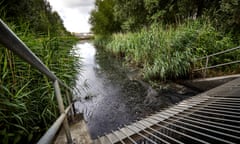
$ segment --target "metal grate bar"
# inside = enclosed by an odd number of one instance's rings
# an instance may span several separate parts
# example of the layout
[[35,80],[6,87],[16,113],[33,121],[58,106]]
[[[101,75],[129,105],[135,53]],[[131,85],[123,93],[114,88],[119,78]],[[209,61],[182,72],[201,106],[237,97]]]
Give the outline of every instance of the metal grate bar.
[[[186,117],[188,116],[183,117],[179,116],[172,116],[178,119],[177,121],[182,120],[183,120],[193,123],[200,124],[211,127],[216,128],[223,129],[224,130],[228,130],[226,129],[225,128],[214,125],[204,123],[197,121],[191,120],[187,118]],[[206,130],[211,132],[220,134],[231,137],[236,139],[240,139],[240,137],[236,137],[236,136],[230,134],[224,133],[210,129],[206,129],[198,126],[196,126],[197,128]],[[188,122],[187,124],[189,124]]]
[[[159,125],[161,124],[155,124],[157,125],[167,129],[171,129],[170,130],[179,134],[190,138],[197,141],[205,144],[210,144],[208,142],[197,138],[184,133],[173,129],[169,128],[165,126]],[[159,122],[164,123],[168,125],[172,125],[173,124],[165,121],[161,121]],[[178,127],[186,130],[190,130],[191,131],[190,129],[179,126],[174,125],[176,126],[174,127]],[[159,118],[153,117],[149,117],[150,119],[154,119],[158,121],[159,121]]]
[[220,102],[216,101],[212,103],[217,104],[221,104],[226,105],[230,105],[237,108],[240,108],[240,105],[238,103],[224,102]]
[[240,108],[240,105],[239,104],[231,103],[225,103],[216,101],[212,103],[209,105],[214,104],[221,106],[230,106],[236,108]]
[[233,108],[240,109],[240,107],[238,106],[234,106],[222,104],[221,104],[212,103],[208,105],[219,106],[227,108]]
[[[228,122],[239,123],[239,121],[229,119],[216,117],[203,115],[201,114],[191,113],[191,114],[196,116],[203,117],[211,119],[220,120]],[[179,110],[177,109],[176,109],[174,110]],[[174,108],[173,107],[173,109],[174,109]]]
[[105,135],[108,141],[112,144],[114,144],[110,137],[108,136],[110,135]]
[[[158,134],[168,138],[169,139],[177,143],[184,144],[184,143],[178,140],[163,133],[161,133],[161,132],[154,129],[150,127],[148,128],[157,133],[158,133]],[[143,120],[138,122],[141,123],[144,125],[144,122],[141,122],[145,120]],[[146,120],[145,122],[147,122]],[[148,121],[148,123],[149,123],[149,122]]]
[[[168,130],[178,134],[189,138],[193,140],[195,140],[202,143],[207,143],[207,142],[194,137],[187,134],[181,132],[173,129],[165,126],[163,125],[157,124],[159,123],[154,123],[154,124],[159,127],[161,127],[165,129],[169,129]],[[147,119],[144,119],[144,121],[151,123],[153,123],[151,120],[153,120],[159,122],[157,120],[150,118]],[[152,119],[150,120],[148,119]]]
[[150,132],[148,132],[145,128],[144,130],[145,126],[142,128],[138,125],[136,124],[138,123],[134,123],[134,125],[132,125],[140,129],[150,135],[154,137],[160,141],[161,141],[167,144],[171,144],[170,143],[159,137]]
[[123,129],[118,128],[118,130],[124,134],[133,144],[137,144],[132,138],[123,131]]
[[[236,128],[236,126],[234,126],[222,123],[217,122],[213,122],[209,120],[198,119],[193,117],[188,116],[190,115],[186,116],[182,115],[182,117],[189,119],[190,119],[201,122],[206,123],[214,124],[211,126],[218,127],[217,125],[223,126],[225,126],[221,128],[224,130],[227,130],[235,133],[239,133],[240,135],[240,131],[232,129],[226,128],[227,127]],[[173,116],[176,117],[178,118],[178,116]],[[188,112],[187,114],[189,114]]]
[[[224,86],[235,85],[239,85],[240,81],[240,77],[238,80],[234,80],[231,82],[219,87],[199,95],[183,101],[178,104],[160,112],[152,115],[147,118],[141,120],[136,122],[129,126],[121,129],[129,128],[135,133],[129,133],[125,135],[128,137],[123,137],[122,139],[124,142],[130,138],[135,142],[139,144],[147,144],[152,143],[149,139],[158,143],[224,143],[231,144],[240,142],[240,120],[240,104],[240,96],[234,95],[240,92],[239,90],[230,88],[224,89]],[[215,96],[218,93],[226,93],[226,96]],[[214,95],[214,96],[209,96],[210,93]]]
[[125,142],[123,142],[121,138],[113,131],[112,130],[112,134],[114,134],[122,144],[125,144]]
[[[236,103],[232,102],[234,103],[229,103],[222,101],[214,100],[216,101],[208,102],[208,105],[225,106],[227,106],[227,107],[231,106],[235,108],[239,109],[240,107],[238,104],[239,103]],[[199,105],[203,106],[201,105],[206,105],[206,103],[192,102],[190,103],[183,103],[177,106],[188,106],[189,107],[190,106]]]
[[221,107],[208,105],[204,107],[210,108],[217,109],[227,110],[234,111],[238,111],[239,113],[240,109],[235,109],[231,108]]
[[152,140],[144,135],[139,132],[141,131],[137,131],[133,128],[130,127],[132,126],[125,126],[125,127],[134,132],[138,135],[142,137],[148,141],[154,144],[158,144]]
[[[239,112],[235,112],[223,110],[220,110],[211,108],[207,108],[207,106],[205,106],[204,109],[205,110],[217,112],[226,113],[235,115],[239,115],[240,113]],[[239,117],[238,116],[238,118],[239,118]]]
[[[179,127],[183,129],[185,129],[189,131],[194,132],[194,133],[202,135],[207,137],[210,138],[220,141],[227,143],[234,144],[234,143],[220,138],[210,135],[197,131],[195,131],[195,130],[180,126],[176,124],[172,123],[169,125],[175,125],[173,126]],[[198,126],[183,122],[177,120],[173,120],[171,121],[182,123],[182,124],[191,126],[197,128],[207,130],[211,130],[209,129],[203,128]],[[156,115],[159,117],[163,117],[164,116]],[[163,112],[162,114],[164,114]]]
[[[228,111],[222,110],[217,110],[216,107],[213,107],[214,109],[211,108],[211,106],[209,106],[205,104],[206,105],[201,106],[197,105],[196,107],[192,107],[192,109],[196,109],[200,111],[202,111],[202,109],[210,111],[219,112],[232,114],[239,115],[239,113],[237,112]],[[232,110],[231,108],[230,110]],[[210,108],[207,108],[208,107]]]
[[[219,116],[229,117],[236,118],[240,118],[239,116],[230,115],[228,114],[224,114],[215,112],[205,111],[200,109],[204,109],[202,107],[198,109],[197,110],[197,112],[208,114],[211,114]],[[192,107],[192,109],[196,109],[195,107]]]

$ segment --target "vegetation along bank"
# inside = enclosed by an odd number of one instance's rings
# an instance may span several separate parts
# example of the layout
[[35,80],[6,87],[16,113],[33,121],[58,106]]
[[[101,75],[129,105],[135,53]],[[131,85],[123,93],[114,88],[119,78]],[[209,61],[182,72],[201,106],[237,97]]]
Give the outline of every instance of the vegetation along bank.
[[[0,45],[0,104],[0,144],[17,143],[35,143],[51,125],[56,119],[59,114],[57,105],[54,94],[51,81],[29,65],[24,62],[7,49]],[[74,87],[74,79],[78,65],[75,63],[77,59],[72,52],[72,45],[76,42],[76,38],[70,35],[65,29],[60,18],[56,12],[52,12],[50,4],[43,0],[10,0],[2,0],[0,3],[0,17],[20,38],[55,74],[67,84]]]
[[[195,65],[199,67],[204,65],[204,61],[196,63],[196,59],[210,54],[238,46],[240,42],[240,28],[240,12],[239,10],[240,0],[215,0],[211,1],[203,0],[184,0],[176,1],[172,0],[168,1],[160,0],[141,0],[137,1],[133,0],[97,0],[95,4],[96,9],[91,12],[91,17],[89,21],[93,25],[92,30],[95,34],[95,44],[117,57],[123,59],[127,65],[141,69],[142,74],[146,80],[164,80],[184,78],[189,78]],[[209,60],[209,65],[213,65],[239,59],[239,51],[234,51]],[[210,73],[219,74],[225,73],[226,74],[239,72],[239,65],[232,65],[227,67],[221,67],[210,71]]]

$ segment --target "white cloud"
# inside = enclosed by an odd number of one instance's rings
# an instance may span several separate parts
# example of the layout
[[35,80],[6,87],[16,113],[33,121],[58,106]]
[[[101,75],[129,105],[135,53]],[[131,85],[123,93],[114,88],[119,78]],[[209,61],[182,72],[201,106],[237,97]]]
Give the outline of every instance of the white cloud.
[[82,7],[87,6],[92,6],[92,4],[93,4],[95,0],[63,0],[63,5],[66,5],[64,6],[72,8],[75,7],[80,7],[78,6]]
[[63,20],[64,21],[64,25],[68,31],[73,32],[89,32],[91,27],[88,22],[88,18],[89,20],[91,10],[94,8],[94,4],[95,0],[48,0],[52,6],[53,8],[53,10],[57,11]]

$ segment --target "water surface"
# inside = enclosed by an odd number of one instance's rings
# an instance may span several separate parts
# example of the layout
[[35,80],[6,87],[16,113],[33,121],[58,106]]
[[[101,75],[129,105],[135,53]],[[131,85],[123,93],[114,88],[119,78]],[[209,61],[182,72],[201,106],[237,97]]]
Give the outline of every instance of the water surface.
[[104,134],[130,123],[135,120],[146,116],[167,107],[188,97],[196,94],[197,93],[182,86],[170,83],[170,84],[159,85],[159,89],[157,95],[152,96],[148,94],[149,88],[138,81],[129,79],[129,71],[125,69],[119,61],[100,49],[96,49],[91,42],[86,41],[84,42],[79,42],[75,47],[75,53],[81,56],[79,60],[82,64],[82,70],[80,70],[77,82],[77,87],[83,90],[78,94],[79,100],[75,104],[78,112],[83,113],[91,136],[93,139]]

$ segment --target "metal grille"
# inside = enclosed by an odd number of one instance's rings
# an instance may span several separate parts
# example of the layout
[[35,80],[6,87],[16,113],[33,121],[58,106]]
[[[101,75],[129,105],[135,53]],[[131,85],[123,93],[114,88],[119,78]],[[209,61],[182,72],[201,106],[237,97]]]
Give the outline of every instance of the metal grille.
[[240,104],[240,79],[237,79],[218,87],[193,97],[178,104],[161,112],[154,114],[153,115],[119,129],[109,134],[103,136],[94,141],[97,144],[113,144],[118,143],[127,144],[131,143],[138,144],[156,144],[167,143],[167,144],[178,143],[227,143],[231,144],[240,142]]

